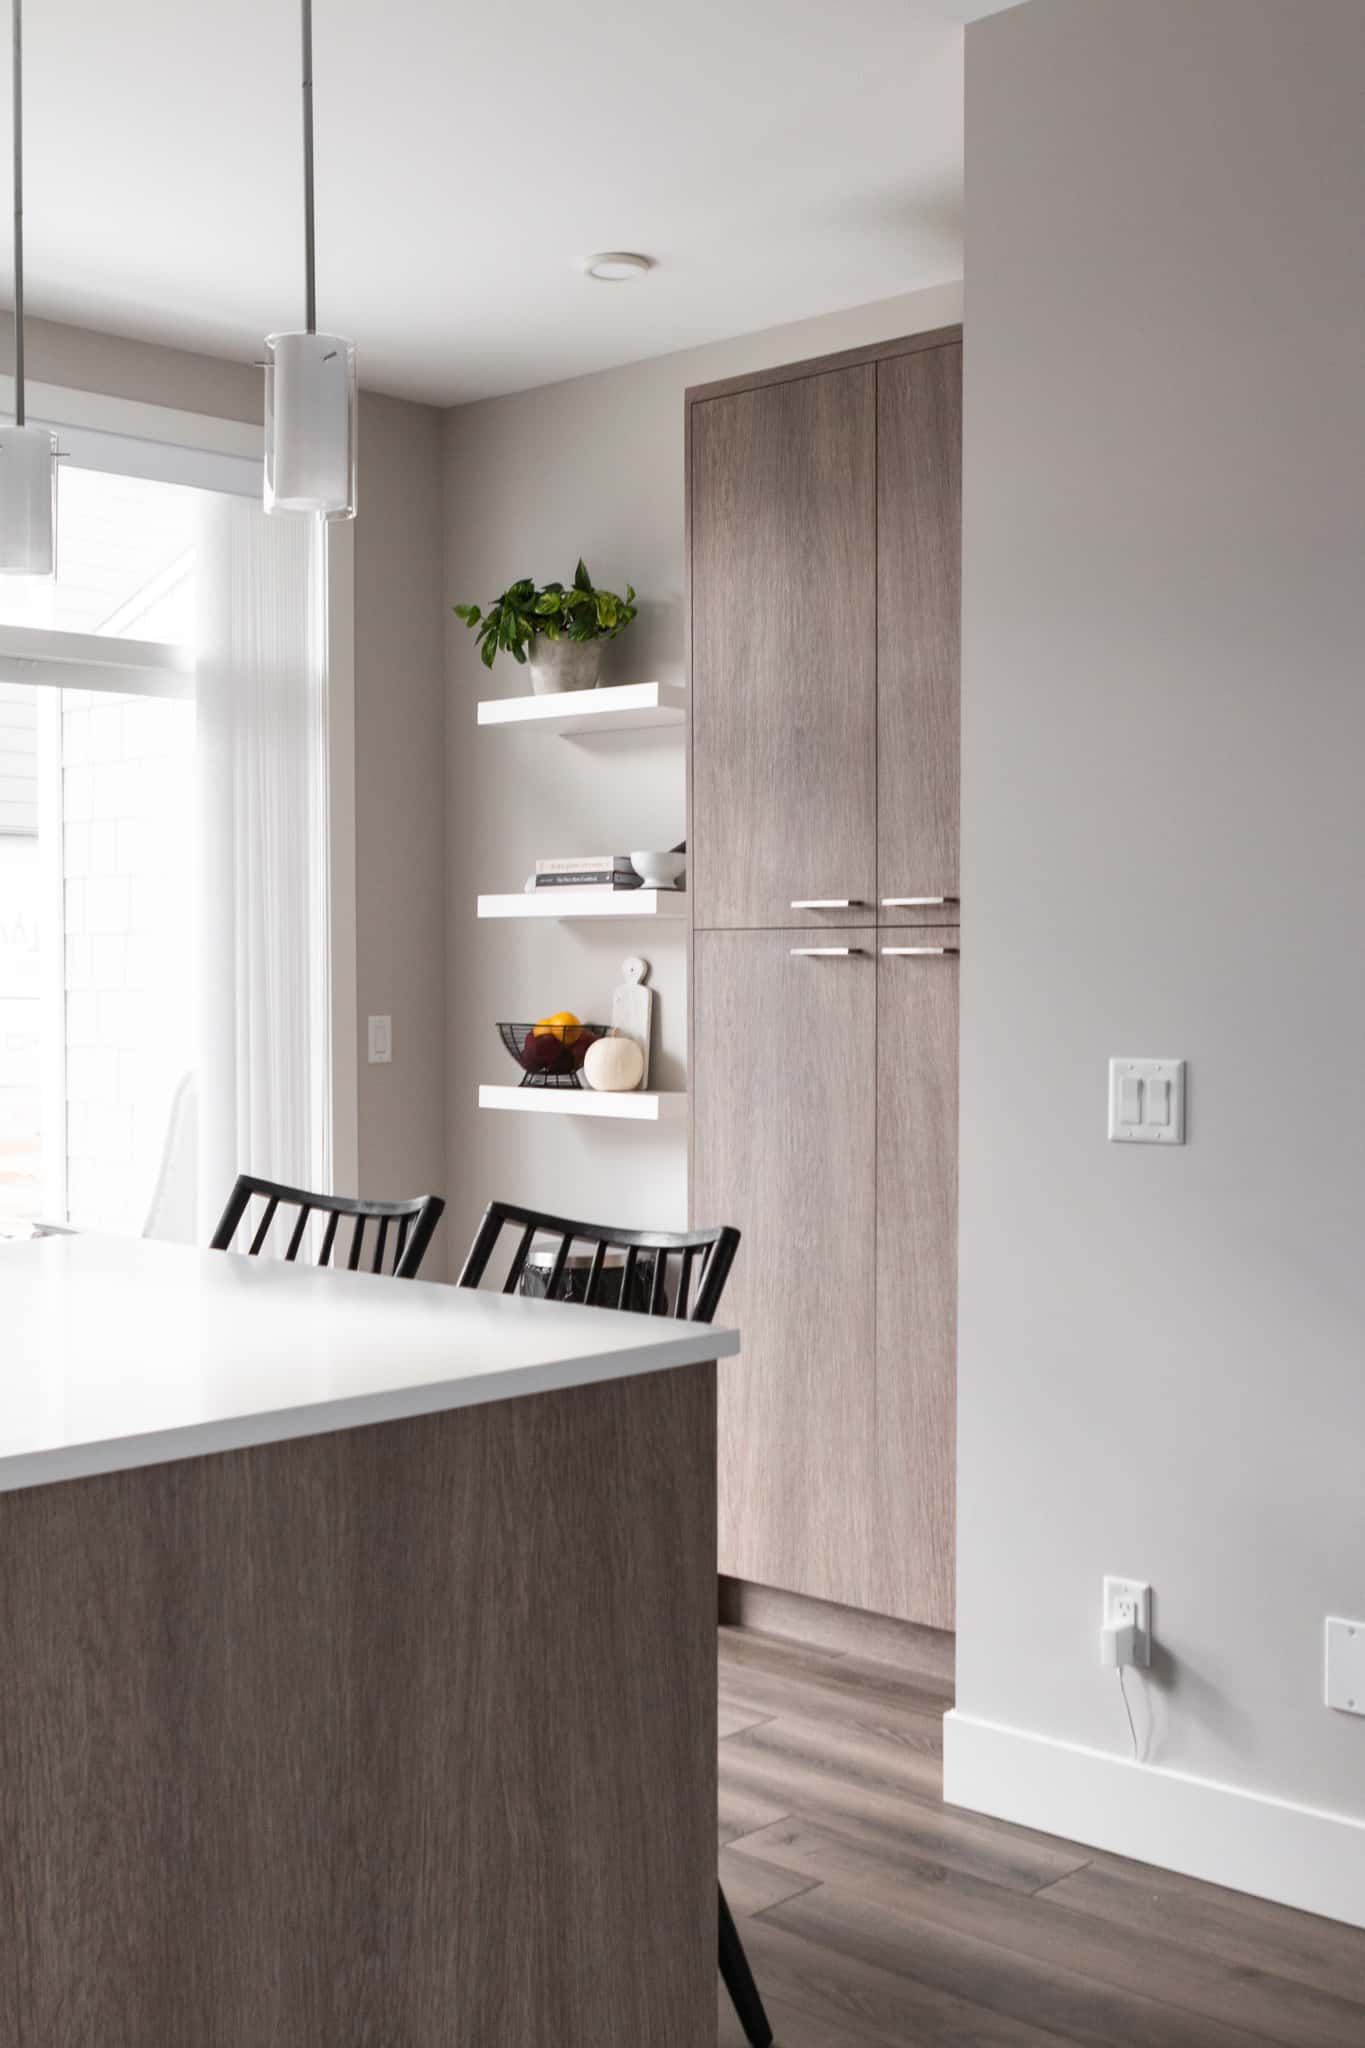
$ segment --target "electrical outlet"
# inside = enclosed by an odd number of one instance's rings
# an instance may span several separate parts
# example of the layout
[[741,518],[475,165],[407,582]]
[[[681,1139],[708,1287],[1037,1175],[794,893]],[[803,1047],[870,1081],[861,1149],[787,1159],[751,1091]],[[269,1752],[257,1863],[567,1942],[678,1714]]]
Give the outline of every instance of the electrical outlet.
[[1103,1581],[1101,1663],[1149,1667],[1151,1659],[1151,1588],[1149,1583],[1106,1575]]
[[1332,1617],[1326,1621],[1326,1678],[1325,1697],[1328,1707],[1347,1714],[1365,1715],[1365,1622]]

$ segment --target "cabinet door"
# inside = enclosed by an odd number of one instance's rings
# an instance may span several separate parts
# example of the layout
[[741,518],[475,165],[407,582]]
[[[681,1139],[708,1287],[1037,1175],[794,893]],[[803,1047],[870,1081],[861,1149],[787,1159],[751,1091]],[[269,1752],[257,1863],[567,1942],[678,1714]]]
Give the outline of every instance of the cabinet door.
[[[957,344],[882,360],[878,366],[878,896],[883,922],[914,924],[955,918],[959,879],[962,348]],[[947,907],[920,908],[894,899],[943,896],[952,900]]]
[[[958,1094],[958,961],[955,954],[892,956],[882,953],[878,970],[877,1275],[878,1557],[885,1574],[878,1601],[880,1611],[939,1629],[954,1628],[954,1588]],[[881,933],[881,945],[956,946],[957,930]]]
[[[698,927],[738,928],[875,921],[876,855],[876,369],[862,365],[694,403],[691,409],[692,807],[689,874]],[[791,906],[832,899],[860,906],[825,913]]]
[[[847,929],[697,933],[694,951],[693,1217],[697,1225],[734,1224],[744,1233],[719,1318],[741,1329],[743,1352],[719,1371],[719,1554],[722,1573],[859,1608],[876,1606],[875,1233],[876,962],[870,933]],[[791,947],[867,947],[849,957],[796,957]]]

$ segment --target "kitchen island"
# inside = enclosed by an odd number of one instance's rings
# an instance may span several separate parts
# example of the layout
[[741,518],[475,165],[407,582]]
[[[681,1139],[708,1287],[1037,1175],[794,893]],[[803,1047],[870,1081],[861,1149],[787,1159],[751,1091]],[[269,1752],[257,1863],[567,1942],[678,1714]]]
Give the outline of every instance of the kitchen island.
[[697,2048],[715,2018],[715,1363],[739,1342],[726,1330],[144,1243],[74,1236],[0,1247],[0,2038],[11,2048],[370,2048]]

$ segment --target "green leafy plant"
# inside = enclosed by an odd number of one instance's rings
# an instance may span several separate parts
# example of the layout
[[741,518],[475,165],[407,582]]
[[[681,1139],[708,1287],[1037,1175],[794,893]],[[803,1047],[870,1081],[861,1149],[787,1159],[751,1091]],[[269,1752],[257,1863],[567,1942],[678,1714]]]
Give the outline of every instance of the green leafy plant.
[[595,588],[584,562],[580,558],[571,587],[554,581],[538,589],[529,578],[519,579],[483,610],[473,603],[453,606],[455,614],[477,634],[482,662],[490,669],[499,652],[508,651],[520,665],[525,662],[527,648],[534,638],[576,642],[614,639],[637,616],[634,587],[628,585],[626,597]]

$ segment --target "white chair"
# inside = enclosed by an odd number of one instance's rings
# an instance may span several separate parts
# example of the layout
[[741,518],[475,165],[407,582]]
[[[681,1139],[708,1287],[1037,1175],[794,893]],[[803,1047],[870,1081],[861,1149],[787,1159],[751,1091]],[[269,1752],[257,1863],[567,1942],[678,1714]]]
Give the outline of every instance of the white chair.
[[189,1244],[198,1243],[198,1105],[196,1076],[192,1070],[182,1075],[176,1086],[170,1106],[161,1162],[142,1232],[143,1238]]

